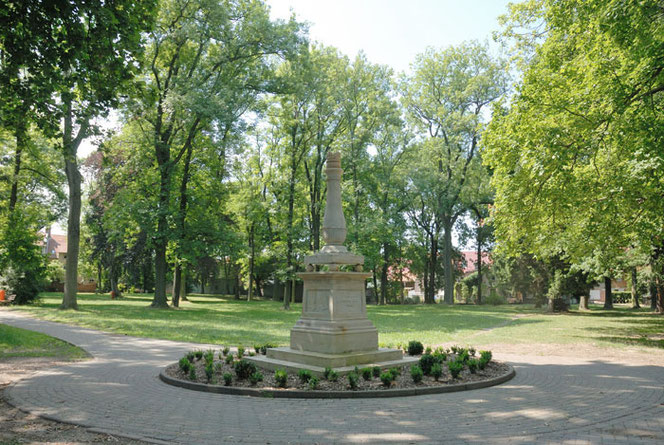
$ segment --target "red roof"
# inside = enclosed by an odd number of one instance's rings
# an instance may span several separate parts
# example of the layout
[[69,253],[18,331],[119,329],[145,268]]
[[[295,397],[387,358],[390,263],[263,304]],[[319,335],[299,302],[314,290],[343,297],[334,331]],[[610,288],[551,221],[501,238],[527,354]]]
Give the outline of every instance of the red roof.
[[50,237],[45,235],[46,249],[46,254],[51,258],[57,258],[61,252],[62,253],[67,254],[67,235],[51,234],[50,233]]
[[[465,275],[475,272],[477,268],[477,251],[462,251],[461,253],[463,257],[463,271]],[[492,263],[487,252],[482,252],[482,263],[483,265]]]

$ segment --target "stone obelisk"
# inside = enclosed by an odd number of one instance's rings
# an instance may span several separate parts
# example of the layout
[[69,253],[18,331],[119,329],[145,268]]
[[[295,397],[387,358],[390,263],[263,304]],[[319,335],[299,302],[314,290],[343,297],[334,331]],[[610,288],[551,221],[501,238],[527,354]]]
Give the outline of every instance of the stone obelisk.
[[306,272],[296,274],[304,281],[304,291],[302,316],[291,330],[290,347],[269,349],[266,358],[257,358],[257,364],[268,367],[305,368],[318,372],[329,366],[343,372],[357,365],[373,365],[386,366],[404,364],[412,359],[403,357],[401,350],[378,348],[378,331],[366,316],[365,280],[372,274],[361,272],[365,257],[349,252],[344,243],[347,231],[341,201],[341,180],[342,174],[340,153],[330,153],[327,157],[326,171],[327,183],[326,205],[322,232],[325,245],[318,253],[305,257]]

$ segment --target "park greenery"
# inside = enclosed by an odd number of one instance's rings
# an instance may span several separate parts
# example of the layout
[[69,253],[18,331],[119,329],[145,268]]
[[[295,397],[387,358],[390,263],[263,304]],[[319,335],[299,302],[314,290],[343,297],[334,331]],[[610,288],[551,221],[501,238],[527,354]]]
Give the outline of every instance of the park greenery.
[[[518,295],[530,297],[539,307],[548,300],[550,309],[566,308],[565,297],[580,297],[585,308],[591,284],[627,276],[635,308],[646,295],[657,312],[664,313],[663,169],[664,155],[664,12],[659,1],[579,0],[528,0],[510,5],[496,38],[506,51],[500,57],[488,43],[473,42],[422,51],[405,74],[371,62],[362,52],[353,59],[308,37],[306,25],[296,19],[273,20],[262,0],[67,1],[62,7],[35,0],[0,5],[0,282],[21,304],[33,300],[44,286],[60,274],[65,293],[44,296],[45,304],[28,310],[52,319],[134,334],[170,338],[168,331],[196,341],[216,341],[204,319],[218,308],[197,297],[184,311],[137,312],[138,307],[179,307],[193,288],[202,293],[220,284],[238,300],[264,300],[268,291],[274,301],[251,306],[245,301],[225,302],[231,313],[216,313],[225,339],[245,342],[247,328],[266,341],[280,341],[297,314],[274,309],[294,305],[303,256],[320,249],[326,186],[324,164],[327,153],[341,151],[344,173],[342,188],[350,250],[365,256],[369,283],[380,304],[405,302],[403,275],[414,275],[422,284],[425,306],[408,308],[409,313],[429,312],[472,324],[504,321],[525,308],[467,310],[457,319],[453,308],[433,306],[441,289],[448,305],[459,301],[500,303]],[[63,271],[48,262],[39,248],[40,230],[63,218],[67,221],[67,256]],[[95,276],[100,291],[111,291],[114,297],[142,290],[146,297],[129,296],[119,305],[76,293],[78,277],[85,274]],[[491,264],[464,278],[460,245],[473,246],[479,259],[490,250]],[[404,318],[391,330],[390,308],[372,309],[388,342],[400,342]],[[97,149],[83,160],[77,155],[82,141],[94,137]],[[100,124],[111,112],[120,125],[110,132]],[[45,313],[56,297],[60,307],[79,312]],[[604,308],[613,308],[610,290]],[[450,340],[431,337],[430,344]]]

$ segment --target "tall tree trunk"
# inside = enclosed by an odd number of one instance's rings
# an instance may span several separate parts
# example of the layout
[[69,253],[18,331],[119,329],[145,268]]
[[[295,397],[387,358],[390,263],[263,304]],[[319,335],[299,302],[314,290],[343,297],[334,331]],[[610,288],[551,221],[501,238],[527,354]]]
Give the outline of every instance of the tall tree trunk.
[[255,232],[255,225],[252,221],[249,232],[250,253],[249,266],[249,274],[247,296],[247,301],[251,301],[253,297],[254,275],[255,249],[255,238],[254,240]]
[[389,252],[389,244],[384,242],[383,247],[383,262],[381,272],[381,287],[380,304],[385,305],[387,300],[388,280],[388,274]]
[[22,115],[16,122],[15,134],[16,142],[16,150],[14,158],[14,167],[11,182],[11,187],[9,203],[9,214],[13,213],[17,203],[18,197],[18,188],[19,176],[21,169],[21,155],[27,143],[27,135],[25,119]]
[[454,304],[454,280],[453,275],[452,252],[452,224],[448,221],[444,226],[443,260],[444,262],[444,299],[446,304]]
[[[183,173],[179,193],[179,211],[177,216],[178,238],[179,252],[181,257],[182,248],[185,241],[185,225],[188,201],[188,182],[190,175],[190,168],[193,149],[193,143],[187,146],[183,167]],[[175,279],[172,302],[173,307],[178,307],[181,295],[182,281],[182,258],[177,259],[175,269]]]
[[63,95],[63,102],[65,106],[63,142],[65,169],[69,191],[69,203],[67,229],[67,255],[65,267],[65,280],[63,300],[60,309],[78,309],[77,300],[78,272],[78,265],[80,234],[81,192],[81,176],[78,169],[77,160],[77,150],[87,131],[87,122],[81,123],[77,136],[73,138],[73,114],[71,106],[72,98],[68,95]]
[[97,260],[97,280],[96,293],[102,293],[102,267],[101,260]]
[[478,223],[477,248],[477,257],[478,255],[477,264],[478,284],[477,297],[477,305],[482,304],[482,249],[481,244],[480,227]]
[[159,308],[168,308],[168,303],[166,293],[166,274],[167,268],[166,255],[167,243],[168,239],[167,234],[168,227],[167,222],[167,216],[169,211],[170,189],[170,172],[169,161],[160,164],[160,189],[157,216],[157,232],[154,240],[155,256],[155,270],[154,297],[150,307]]
[[181,285],[182,271],[182,267],[180,262],[176,260],[174,267],[174,271],[173,275],[174,275],[173,283],[172,296],[171,301],[172,307],[179,307],[180,295]]
[[631,269],[631,288],[632,304],[632,308],[640,308],[639,296],[637,290],[637,270],[634,265]]
[[656,275],[656,285],[657,295],[655,307],[655,311],[660,314],[664,314],[664,263],[662,263],[660,269]]
[[649,287],[649,291],[651,303],[651,308],[654,312],[655,311],[657,306],[657,287],[655,282],[654,281],[650,283]]
[[433,233],[430,237],[430,257],[428,279],[429,277],[429,285],[426,293],[425,294],[425,304],[431,304],[435,303],[436,285],[436,277],[438,265],[438,239]]
[[[295,183],[297,170],[297,166],[295,150],[292,151],[291,158],[291,168],[289,182],[288,209],[287,226],[287,269],[288,277],[286,281],[289,282],[293,271],[293,252],[294,236],[293,229],[294,211],[295,189]],[[285,293],[284,298],[283,310],[290,310],[290,300],[289,293]]]
[[611,277],[606,277],[604,278],[605,290],[605,298],[604,309],[613,309],[612,288],[612,282]]
[[373,291],[373,296],[376,304],[379,304],[378,290],[377,279],[377,272],[375,264],[372,269],[372,273]]

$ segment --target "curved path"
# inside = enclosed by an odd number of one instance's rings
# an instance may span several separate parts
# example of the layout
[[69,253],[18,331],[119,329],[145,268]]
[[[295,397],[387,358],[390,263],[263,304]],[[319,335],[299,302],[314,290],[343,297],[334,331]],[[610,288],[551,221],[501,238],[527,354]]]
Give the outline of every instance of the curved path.
[[11,403],[24,410],[59,421],[83,425],[91,429],[159,443],[425,443],[631,443],[664,443],[664,367],[630,365],[600,360],[549,359],[533,356],[497,356],[508,361],[517,369],[517,376],[508,383],[491,388],[457,393],[389,399],[350,399],[344,400],[266,399],[195,392],[166,385],[158,379],[159,369],[180,358],[184,352],[197,345],[116,335],[29,318],[12,311],[1,310],[0,322],[49,334],[84,348],[94,356],[93,360],[62,366],[26,377],[9,387],[7,394]]

